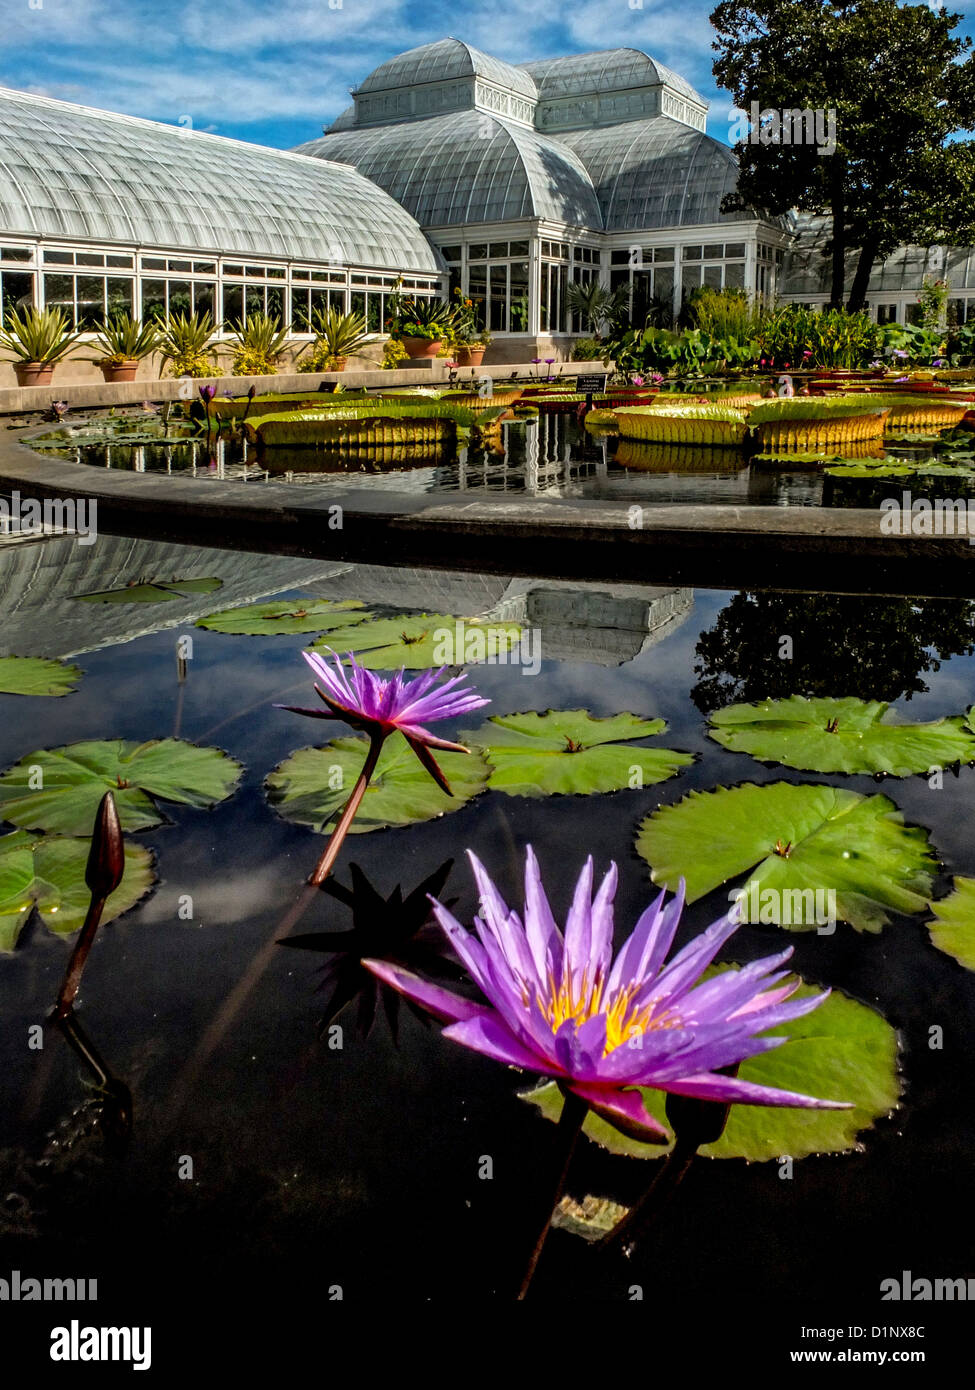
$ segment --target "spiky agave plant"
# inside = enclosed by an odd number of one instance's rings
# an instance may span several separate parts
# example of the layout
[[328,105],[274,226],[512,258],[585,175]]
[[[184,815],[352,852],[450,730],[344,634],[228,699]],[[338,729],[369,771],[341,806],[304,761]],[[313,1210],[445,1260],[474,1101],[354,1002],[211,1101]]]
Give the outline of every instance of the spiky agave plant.
[[0,331],[0,349],[9,353],[18,361],[57,364],[68,354],[81,335],[70,330],[68,317],[61,308],[38,309],[31,307],[19,314],[15,309],[9,312]]
[[280,317],[258,311],[233,324],[233,376],[273,375],[277,369],[277,365],[289,342],[288,329],[282,328]]
[[115,365],[128,361],[139,361],[151,355],[158,348],[160,341],[160,331],[157,323],[146,323],[125,313],[112,316],[95,338],[94,346],[98,355],[90,360],[98,365]]
[[158,351],[174,376],[206,377],[214,374],[215,366],[212,343],[217,328],[209,312],[200,315],[171,314],[156,321],[159,334]]
[[378,340],[378,334],[369,331],[364,316],[355,312],[345,313],[333,306],[325,310],[317,309],[312,316],[311,328],[316,337],[311,347],[311,358],[306,370],[328,371],[343,359],[358,355],[364,347]]

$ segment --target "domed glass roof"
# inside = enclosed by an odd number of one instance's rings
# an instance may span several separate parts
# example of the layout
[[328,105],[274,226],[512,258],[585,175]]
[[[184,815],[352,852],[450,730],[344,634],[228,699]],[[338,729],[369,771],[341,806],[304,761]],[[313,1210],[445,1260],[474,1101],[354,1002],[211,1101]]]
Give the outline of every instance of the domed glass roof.
[[687,81],[640,50],[629,48],[617,48],[563,57],[528,62],[520,66],[534,78],[540,100],[548,100],[558,97],[601,93],[655,85],[665,85],[704,106],[705,101]]
[[425,227],[538,218],[601,229],[602,219],[593,185],[580,158],[564,144],[533,130],[477,110],[465,110],[420,120],[373,128],[340,130],[298,147],[300,153],[347,162],[402,204]]
[[699,131],[665,116],[562,134],[559,142],[575,150],[593,181],[606,231],[705,224],[744,218],[751,214],[720,214],[721,198],[736,187],[737,165],[732,151]]
[[530,75],[520,67],[505,63],[455,38],[447,38],[402,53],[377,67],[357,88],[357,94],[402,88],[466,76],[477,75],[532,99],[537,97],[536,86]]
[[216,252],[430,272],[440,270],[440,260],[409,213],[359,173],[348,167],[149,121],[86,108],[0,88],[0,224],[6,232]]

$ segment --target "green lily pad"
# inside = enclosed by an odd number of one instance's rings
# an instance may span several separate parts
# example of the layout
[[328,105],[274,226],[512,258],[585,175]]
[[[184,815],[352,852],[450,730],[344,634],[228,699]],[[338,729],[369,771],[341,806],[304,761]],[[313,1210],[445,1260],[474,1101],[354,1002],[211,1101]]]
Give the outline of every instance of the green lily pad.
[[74,596],[81,601],[108,603],[155,603],[169,601],[194,594],[207,594],[222,588],[223,582],[220,578],[199,578],[193,579],[153,580],[109,590],[87,593]]
[[588,1195],[579,1202],[567,1195],[560,1200],[553,1213],[552,1224],[554,1228],[563,1229],[588,1241],[597,1241],[614,1228],[626,1215],[629,1209],[610,1199]]
[[731,705],[712,714],[709,736],[727,749],[799,769],[828,773],[885,773],[901,777],[975,759],[975,739],[960,716],[922,724],[894,722],[885,703],[850,698],[792,698]]
[[[437,760],[452,789],[453,797],[441,791],[401,734],[395,733],[386,740],[373,776],[349,832],[356,833],[423,822],[459,809],[486,787],[489,769],[479,753],[437,752]],[[266,778],[268,798],[284,818],[306,825],[321,833],[330,832],[362,769],[369,743],[367,738],[347,737],[334,740],[321,747],[309,747],[296,751]]]
[[799,930],[815,927],[817,911],[831,901],[836,920],[848,922],[857,930],[877,932],[889,921],[887,910],[910,914],[923,911],[931,894],[935,861],[924,829],[906,826],[893,803],[882,795],[865,796],[827,786],[778,783],[762,786],[750,784],[703,793],[694,791],[677,804],[658,809],[641,824],[635,848],[652,867],[653,881],[674,888],[684,876],[689,902],[698,899],[728,880],[751,870],[742,901],[742,921],[774,923]]
[[953,892],[946,897],[930,905],[936,919],[928,925],[932,941],[936,948],[950,955],[968,970],[975,970],[975,879],[957,876],[953,881]]
[[[12,951],[33,911],[37,911],[45,926],[56,935],[67,935],[82,927],[91,896],[85,882],[85,871],[90,850],[90,840],[31,834],[22,830],[0,837],[0,952]],[[107,923],[133,907],[153,886],[155,879],[152,854],[138,844],[126,843],[124,876],[119,886],[107,899],[101,922]]]
[[32,696],[62,696],[72,693],[82,674],[81,668],[61,661],[29,657],[8,656],[0,658],[0,693]]
[[541,713],[529,712],[491,717],[481,729],[461,734],[461,741],[480,747],[492,768],[488,788],[519,796],[536,797],[554,794],[588,794],[614,792],[627,787],[641,787],[668,779],[695,760],[692,755],[668,749],[636,747],[623,742],[660,734],[667,726],[663,719],[645,720],[627,712],[599,719],[583,709]]
[[335,601],[327,599],[306,597],[282,599],[214,613],[198,620],[196,626],[220,632],[247,635],[271,635],[334,631],[373,617],[358,600]]
[[157,825],[163,819],[152,798],[204,809],[231,795],[242,773],[241,765],[218,748],[202,748],[181,740],[167,739],[138,743],[121,740],[89,741],[29,754],[0,776],[0,818],[26,829],[38,829],[66,835],[82,835],[90,831],[104,791],[113,790],[122,830],[137,830]]
[[[853,1102],[852,1110],[821,1110],[733,1104],[724,1133],[715,1143],[702,1146],[700,1153],[706,1157],[770,1161],[788,1156],[795,1159],[815,1154],[849,1152],[858,1148],[858,1135],[896,1108],[901,1093],[896,1032],[877,1012],[834,989],[829,998],[809,1015],[767,1032],[790,1038],[787,1044],[741,1063],[741,1079],[821,1098]],[[590,1111],[583,1132],[614,1154],[657,1159],[673,1146],[646,1144],[627,1136]],[[522,1095],[554,1121],[561,1113],[562,1095],[553,1081]],[[640,1087],[648,1109],[669,1132],[663,1092]],[[797,997],[822,991],[805,984],[797,992]]]
[[[519,643],[523,627],[516,623],[488,623],[441,614],[422,613],[374,620],[357,625],[340,643],[342,655],[351,650],[359,665],[372,670],[416,669],[471,664],[502,658]],[[313,649],[336,646],[327,638],[322,638],[311,644]]]

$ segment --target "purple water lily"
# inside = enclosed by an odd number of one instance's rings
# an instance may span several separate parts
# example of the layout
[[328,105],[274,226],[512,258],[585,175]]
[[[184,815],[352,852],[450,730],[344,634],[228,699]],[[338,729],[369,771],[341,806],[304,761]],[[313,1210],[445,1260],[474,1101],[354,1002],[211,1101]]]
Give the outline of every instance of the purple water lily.
[[362,961],[373,973],[448,1023],[444,1036],[511,1066],[554,1078],[598,1113],[626,1131],[659,1141],[667,1134],[645,1106],[640,1086],[716,1102],[832,1109],[849,1107],[843,1102],[823,1100],[716,1073],[788,1041],[758,1033],[809,1013],[826,999],[828,992],[786,1003],[800,982],[778,969],[792,954],[792,948],[701,982],[701,974],[738,926],[738,904],[663,965],[679,924],[684,899],[683,888],[665,905],[665,892],[643,913],[627,941],[613,960],[613,906],[618,874],[614,863],[593,898],[593,866],[591,856],[580,874],[562,937],[551,911],[531,847],[526,856],[524,922],[508,908],[479,860],[468,850],[480,897],[481,916],[475,918],[476,936],[464,930],[445,906],[434,900],[435,916],[488,1003],[474,1003],[386,962]]
[[464,746],[438,737],[425,728],[425,724],[469,713],[491,702],[470,689],[458,690],[459,684],[467,679],[467,672],[436,685],[446,668],[426,671],[414,679],[406,679],[403,670],[388,680],[358,665],[350,651],[347,655],[348,673],[336,653],[332,665],[318,653],[306,651],[301,653],[319,679],[314,688],[327,709],[282,706],[293,712],[324,719],[339,719],[381,741],[397,730],[401,732],[424,766],[446,792],[451,791],[441,770],[429,752],[430,746],[449,751],[469,752]]
[[212,402],[217,393],[217,387],[213,384],[205,384],[198,387],[199,394],[202,400],[206,403]]

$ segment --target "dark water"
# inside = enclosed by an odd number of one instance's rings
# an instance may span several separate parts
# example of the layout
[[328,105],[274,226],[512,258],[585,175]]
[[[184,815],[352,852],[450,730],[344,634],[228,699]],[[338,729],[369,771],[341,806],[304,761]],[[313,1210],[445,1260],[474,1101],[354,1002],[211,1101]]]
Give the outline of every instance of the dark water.
[[[151,899],[102,931],[89,963],[78,1013],[93,1042],[134,1096],[130,1144],[115,1153],[97,1129],[85,1134],[81,1066],[56,1033],[38,1054],[24,1040],[54,1000],[70,947],[34,922],[14,955],[0,958],[3,1049],[0,1157],[4,1269],[98,1278],[105,1306],[175,1329],[217,1307],[274,1309],[273,1336],[287,1341],[290,1303],[324,1304],[338,1285],[346,1300],[370,1306],[506,1297],[524,1259],[539,1184],[545,1180],[547,1126],[516,1095],[527,1079],[445,1041],[407,1015],[396,1048],[382,1019],[364,1040],[347,1016],[341,1052],[318,1037],[320,956],[275,947],[202,1072],[187,1072],[199,1041],[278,924],[320,852],[320,838],[277,817],[262,793],[263,777],[293,750],[319,740],[322,728],[271,706],[311,695],[300,653],[308,637],[238,638],[196,630],[186,686],[177,686],[173,630],[83,653],[80,692],[60,701],[0,696],[0,767],[37,748],[92,738],[181,737],[222,747],[247,766],[238,794],[209,812],[170,807],[171,824],[134,837],[157,855],[160,883]],[[975,770],[966,768],[935,792],[923,778],[874,780],[797,774],[725,752],[705,736],[705,712],[733,699],[794,692],[885,697],[919,720],[963,711],[975,694],[973,604],[700,592],[678,627],[617,666],[548,659],[533,678],[507,666],[476,668],[470,681],[493,701],[493,712],[585,706],[600,716],[624,709],[669,721],[663,743],[698,754],[696,765],[666,784],[604,797],[527,800],[488,792],[442,820],[352,838],[340,858],[340,881],[354,860],[382,892],[412,887],[449,857],[456,861],[445,892],[468,922],[475,903],[462,851],[473,846],[511,902],[519,902],[523,845],[534,844],[559,915],[585,855],[620,864],[617,931],[627,930],[650,897],[649,871],[632,846],[640,818],[692,790],[745,781],[824,781],[890,797],[910,822],[927,826],[949,875],[975,873]],[[855,1309],[887,1323],[893,1306],[877,1302],[880,1280],[906,1269],[931,1277],[969,1276],[975,976],[932,947],[920,919],[897,919],[879,935],[794,936],[795,966],[811,981],[832,984],[880,1010],[902,1036],[906,1094],[898,1113],[864,1136],[862,1153],[801,1160],[790,1183],[770,1164],[699,1161],[655,1233],[632,1259],[598,1264],[580,1241],[556,1231],[537,1279],[538,1299],[627,1301],[632,1284],[685,1306],[707,1296],[718,1309],[742,1295],[757,1318],[776,1306]],[[633,1199],[648,1182],[648,1164],[610,1156],[587,1142],[577,1156],[569,1191]],[[742,927],[723,955],[742,962],[780,948],[776,929]],[[301,924],[304,931],[345,926],[347,911],[322,896]],[[680,941],[725,910],[723,890],[687,910]],[[779,634],[794,636],[794,662],[778,661]],[[944,1028],[944,1050],[928,1050],[928,1029]],[[193,897],[193,921],[179,920],[180,896]],[[493,1159],[493,1180],[478,1178],[484,1155]],[[93,642],[102,610],[91,608]]]

